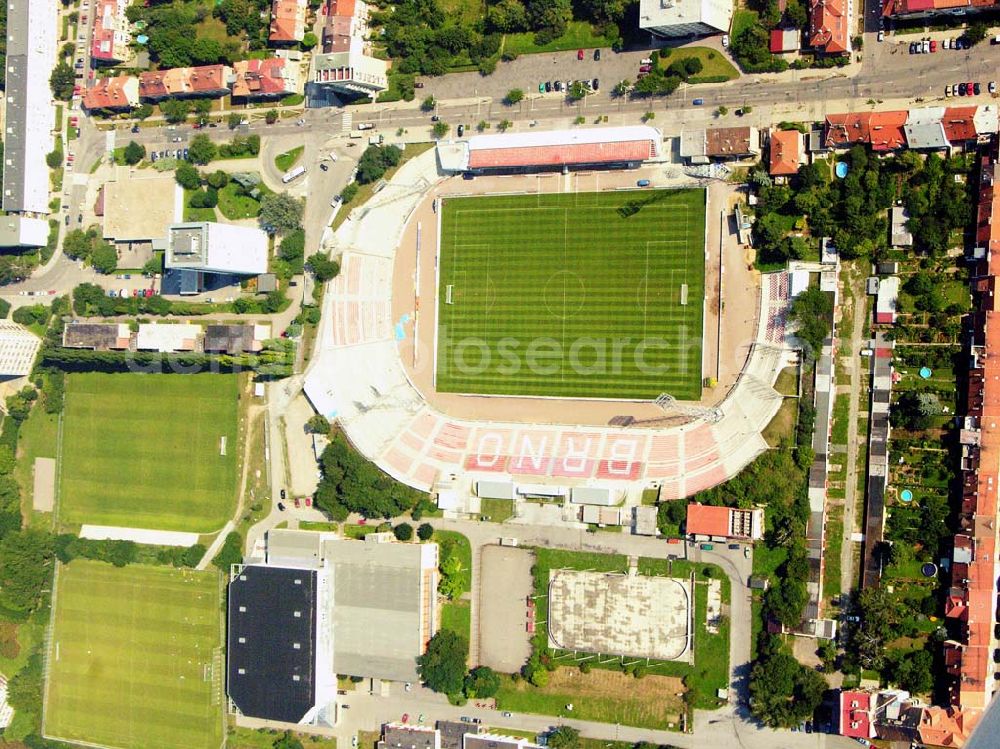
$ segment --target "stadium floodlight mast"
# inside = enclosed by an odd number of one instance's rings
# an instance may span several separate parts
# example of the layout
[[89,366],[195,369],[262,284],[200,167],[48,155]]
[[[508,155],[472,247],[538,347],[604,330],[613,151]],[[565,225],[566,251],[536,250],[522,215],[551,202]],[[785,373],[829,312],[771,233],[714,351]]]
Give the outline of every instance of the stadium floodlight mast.
[[668,393],[662,393],[652,402],[666,413],[675,412],[711,423],[717,423],[722,420],[723,416],[721,409],[717,407],[708,407],[687,405],[683,405],[678,402],[676,398]]

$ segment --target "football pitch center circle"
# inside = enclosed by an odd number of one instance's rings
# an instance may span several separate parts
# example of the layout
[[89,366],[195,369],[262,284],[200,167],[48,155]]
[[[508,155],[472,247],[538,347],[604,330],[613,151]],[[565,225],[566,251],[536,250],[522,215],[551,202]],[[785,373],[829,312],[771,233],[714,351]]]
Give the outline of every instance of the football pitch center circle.
[[584,282],[577,273],[567,270],[561,270],[550,276],[544,287],[542,297],[546,308],[552,316],[560,320],[565,320],[578,314],[583,308],[586,295],[586,288]]

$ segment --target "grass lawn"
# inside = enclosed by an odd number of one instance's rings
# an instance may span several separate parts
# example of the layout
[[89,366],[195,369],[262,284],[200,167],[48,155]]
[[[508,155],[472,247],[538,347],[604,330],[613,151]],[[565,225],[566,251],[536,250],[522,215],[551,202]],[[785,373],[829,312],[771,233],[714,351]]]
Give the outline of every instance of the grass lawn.
[[469,641],[471,629],[471,609],[468,601],[461,600],[457,600],[443,605],[442,609],[441,628],[459,633]]
[[684,401],[700,398],[704,283],[705,190],[650,190],[445,199],[442,210],[437,367],[437,389],[445,392],[580,397],[650,399],[665,391]]
[[506,35],[502,47],[502,51],[517,54],[527,54],[592,48],[599,47],[610,47],[613,40],[606,37],[588,22],[584,21],[569,21],[566,31],[563,35],[544,45],[536,45],[534,32],[511,33]]
[[826,530],[826,547],[824,555],[825,565],[823,584],[823,598],[833,598],[841,593],[840,577],[841,573],[841,554],[843,539],[843,518],[844,508],[840,505],[830,505],[828,514]]
[[217,221],[216,212],[214,208],[194,208],[189,205],[191,198],[198,190],[192,190],[184,189],[184,221],[196,222],[205,221]]
[[132,565],[121,569],[99,562],[77,560],[59,569],[46,699],[45,734],[69,741],[82,741],[126,749],[216,749],[222,744],[222,700],[223,674],[220,582],[218,573]]
[[774,389],[779,393],[786,396],[798,396],[797,368],[793,366],[783,369],[779,374],[774,385]]
[[[331,229],[336,230],[348,217],[353,208],[362,205],[370,199],[374,193],[375,183],[360,184],[356,196],[349,202],[342,204],[336,216],[331,224]],[[434,143],[412,143],[405,146],[400,164],[388,170],[382,178],[388,182],[405,162],[427,151],[434,147]]]
[[[267,729],[256,730],[232,725],[227,734],[226,749],[271,749],[281,734],[277,735]],[[292,732],[291,735],[300,742],[307,749],[336,749],[337,743],[335,737],[326,737]]]
[[[549,683],[544,687],[535,687],[522,680],[515,682],[507,675],[501,676],[501,688],[497,695],[498,709],[509,711],[540,714],[651,728],[667,728],[669,723],[676,725],[684,708],[682,700],[678,695],[685,690],[679,677],[648,675],[639,680],[622,672],[595,668],[585,675],[575,667],[560,667],[549,674]],[[570,713],[564,708],[571,702],[574,710]]]
[[[239,443],[237,437],[237,375],[125,374],[84,373],[67,375],[60,475],[61,487],[59,518],[63,524],[87,523],[206,533],[217,531],[231,515],[236,496]],[[225,439],[225,454],[221,455],[221,440]]]
[[495,499],[481,499],[481,511],[480,515],[488,517],[491,522],[501,523],[513,516],[513,501],[509,500]]
[[442,0],[440,4],[442,9],[447,17],[457,20],[461,24],[471,25],[485,16],[485,4],[484,0]]
[[58,414],[48,414],[43,407],[31,409],[29,417],[20,427],[18,441],[18,459],[15,465],[14,474],[20,486],[22,499],[22,510],[25,517],[30,517],[33,497],[34,479],[33,467],[36,457],[57,458],[58,424]]
[[719,79],[731,80],[739,77],[739,72],[723,54],[711,48],[703,47],[685,47],[676,49],[668,59],[662,62],[668,65],[672,60],[693,57],[701,61],[703,68],[701,72],[691,78],[690,82],[696,84],[706,79],[710,80],[704,82],[715,82]]
[[304,150],[304,146],[299,146],[290,150],[275,157],[274,163],[278,170],[282,172],[286,172],[293,167],[301,157]]
[[471,592],[472,561],[471,554],[471,546],[467,537],[460,533],[452,531],[435,530],[432,540],[441,546],[440,553],[442,559],[445,555],[445,547],[452,547],[456,549],[464,573],[463,577],[462,592]]
[[218,209],[225,218],[233,221],[243,219],[256,218],[260,211],[260,203],[252,197],[240,194],[238,185],[230,181],[223,189],[218,191]]
[[782,439],[790,437],[794,431],[799,404],[798,399],[785,397],[776,415],[761,433],[764,438],[771,447],[777,447]]
[[849,415],[850,407],[850,395],[846,393],[841,393],[836,396],[833,409],[833,426],[831,434],[831,444],[847,445],[848,440]]

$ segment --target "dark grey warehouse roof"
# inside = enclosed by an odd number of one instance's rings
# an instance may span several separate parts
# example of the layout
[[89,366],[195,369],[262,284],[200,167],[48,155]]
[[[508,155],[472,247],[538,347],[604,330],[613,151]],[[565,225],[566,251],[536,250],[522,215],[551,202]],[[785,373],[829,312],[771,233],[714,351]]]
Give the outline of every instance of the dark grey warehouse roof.
[[298,723],[315,704],[315,666],[317,579],[316,571],[249,565],[229,585],[227,693],[243,715],[264,719]]

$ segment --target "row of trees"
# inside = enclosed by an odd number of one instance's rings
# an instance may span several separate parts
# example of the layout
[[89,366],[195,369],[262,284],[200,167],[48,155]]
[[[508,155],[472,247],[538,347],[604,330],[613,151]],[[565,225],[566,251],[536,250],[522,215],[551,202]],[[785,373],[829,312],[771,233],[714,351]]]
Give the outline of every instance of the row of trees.
[[116,270],[118,258],[115,247],[103,239],[97,226],[91,226],[85,230],[79,229],[74,229],[66,233],[63,242],[63,251],[69,258],[83,260],[89,263],[97,272],[104,274],[110,274]]
[[430,689],[445,694],[454,699],[467,698],[489,698],[496,695],[501,685],[500,677],[490,667],[480,666],[468,671],[466,663],[468,656],[469,644],[466,638],[460,634],[448,629],[442,629],[429,640],[425,653],[418,658],[419,672],[422,680]]

